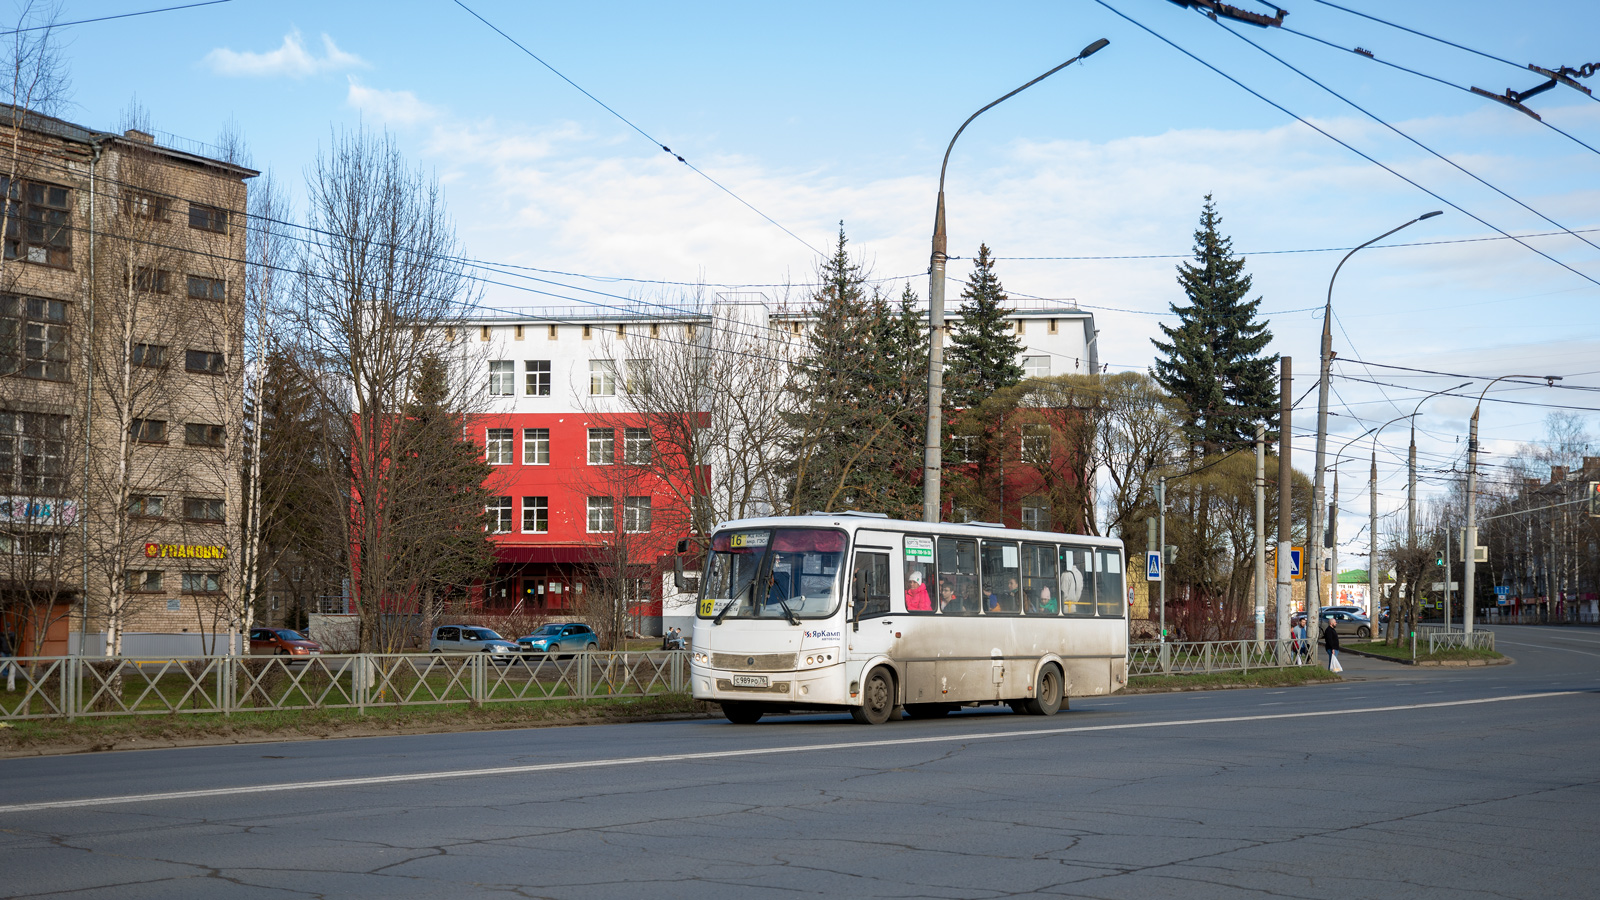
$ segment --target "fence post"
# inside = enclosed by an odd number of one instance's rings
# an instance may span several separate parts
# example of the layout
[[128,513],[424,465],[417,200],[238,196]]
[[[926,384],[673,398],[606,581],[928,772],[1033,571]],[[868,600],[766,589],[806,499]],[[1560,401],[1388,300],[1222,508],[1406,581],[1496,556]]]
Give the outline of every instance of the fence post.
[[351,661],[351,691],[356,704],[358,715],[365,715],[365,698],[364,677],[366,669],[366,653],[359,653]]
[[1170,644],[1163,639],[1159,645],[1160,655],[1159,659],[1161,670],[1163,675],[1170,675]]
[[591,668],[592,662],[584,651],[573,655],[577,669],[577,689],[578,695],[576,699],[586,700],[591,698],[592,686],[592,675]]
[[1211,642],[1204,642],[1202,646],[1203,663],[1204,671],[1208,674],[1212,674],[1213,662],[1213,652],[1214,644]]
[[70,721],[76,719],[77,709],[76,699],[81,690],[79,682],[81,655],[67,658],[63,661],[59,671],[60,693],[59,707],[63,715]]
[[1240,650],[1240,657],[1243,673],[1247,675],[1249,670],[1250,655],[1253,649],[1253,645],[1246,642],[1240,642],[1239,648]]
[[485,687],[486,679],[485,667],[488,660],[488,654],[481,653],[471,656],[471,676],[469,680],[470,689],[469,696],[473,705],[483,705],[486,693]]

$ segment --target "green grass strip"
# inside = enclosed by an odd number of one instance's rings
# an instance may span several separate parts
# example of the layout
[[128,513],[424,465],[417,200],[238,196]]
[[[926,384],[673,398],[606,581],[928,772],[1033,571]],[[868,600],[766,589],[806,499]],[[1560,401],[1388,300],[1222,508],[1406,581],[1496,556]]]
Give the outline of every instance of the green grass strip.
[[[1502,654],[1492,650],[1448,648],[1429,655],[1427,639],[1418,637],[1416,658],[1419,661],[1495,660],[1506,658]],[[1391,645],[1384,642],[1370,642],[1345,644],[1346,648],[1351,650],[1383,657],[1410,661],[1412,657],[1412,649],[1408,640],[1396,645]]]
[[1238,671],[1171,675],[1134,676],[1130,681],[1127,693],[1147,693],[1241,687],[1277,687],[1342,681],[1339,676],[1319,666],[1298,666],[1285,668],[1268,668],[1253,670],[1247,673]]

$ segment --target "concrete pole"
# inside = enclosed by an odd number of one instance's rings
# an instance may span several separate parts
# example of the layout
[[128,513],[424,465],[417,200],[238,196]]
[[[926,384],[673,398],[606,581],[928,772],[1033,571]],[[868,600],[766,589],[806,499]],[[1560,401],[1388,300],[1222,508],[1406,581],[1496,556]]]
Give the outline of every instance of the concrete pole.
[[1259,645],[1265,638],[1265,615],[1267,595],[1265,568],[1265,537],[1266,531],[1265,508],[1265,424],[1257,423],[1255,435],[1255,615],[1255,639]]
[[1431,211],[1386,232],[1350,250],[1340,261],[1330,278],[1325,306],[1320,351],[1320,373],[1313,498],[1308,526],[1308,554],[1314,559],[1308,568],[1307,589],[1307,630],[1309,638],[1321,611],[1312,607],[1321,601],[1320,573],[1321,569],[1321,519],[1324,500],[1324,473],[1331,363],[1334,356],[1331,339],[1331,300],[1334,283],[1345,262],[1358,251],[1418,222],[1440,215],[1441,211]]
[[1493,379],[1483,388],[1470,421],[1468,455],[1467,509],[1463,558],[1464,563],[1463,592],[1464,603],[1463,624],[1465,633],[1472,633],[1474,624],[1475,550],[1477,545],[1476,522],[1477,477],[1476,468],[1478,448],[1479,413],[1483,396],[1494,383],[1509,378],[1540,378],[1551,386],[1563,377],[1551,375],[1505,375]]
[[[1468,454],[1466,521],[1462,553],[1464,569],[1462,591],[1464,605],[1462,621],[1464,632],[1470,634],[1474,629],[1475,577],[1475,549],[1477,544],[1476,511],[1477,476],[1476,469],[1478,446],[1479,411],[1476,406],[1470,420]],[[1446,611],[1446,625],[1448,626],[1448,601]],[[1448,594],[1448,570],[1446,576],[1447,598]]]
[[1158,583],[1160,641],[1164,644],[1167,639],[1167,629],[1165,621],[1165,605],[1166,595],[1165,586],[1168,563],[1166,552],[1165,530],[1166,508],[1166,479],[1163,475],[1158,481],[1157,492],[1159,523],[1158,550],[1161,555],[1161,578]]
[[1280,404],[1278,529],[1276,563],[1276,634],[1281,652],[1286,650],[1290,627],[1291,582],[1290,561],[1292,540],[1291,527],[1292,471],[1291,463],[1292,359],[1284,355],[1280,361]]
[[1327,435],[1328,401],[1333,353],[1331,345],[1331,293],[1332,285],[1330,281],[1330,300],[1325,312],[1321,340],[1316,441],[1315,447],[1313,496],[1308,513],[1308,535],[1306,555],[1310,559],[1302,559],[1302,571],[1305,575],[1306,593],[1306,627],[1308,640],[1314,635],[1320,612],[1324,503],[1325,454]]
[[[1338,562],[1338,535],[1337,528],[1338,506],[1340,498],[1338,459],[1334,465],[1334,483],[1332,499],[1327,512],[1327,541],[1330,551],[1330,566],[1328,599],[1326,605],[1333,605],[1338,602],[1337,591],[1339,567]],[[1319,593],[1319,605],[1322,598]]]
[[954,144],[966,127],[982,113],[1072,64],[1108,46],[1109,40],[1102,38],[1087,46],[1074,57],[993,101],[972,114],[956,131],[948,145],[941,164],[930,270],[929,303],[930,337],[927,422],[925,432],[925,450],[923,496],[923,521],[932,523],[940,521],[942,476],[941,442],[942,436],[942,337],[944,325],[944,281],[947,256],[944,186],[949,157]]
[[1369,479],[1369,588],[1368,616],[1369,620],[1369,639],[1375,640],[1379,626],[1379,591],[1380,581],[1377,568],[1378,562],[1377,552],[1378,546],[1377,523],[1377,474],[1375,444],[1375,438]]
[[941,519],[942,460],[941,455],[942,427],[942,392],[945,280],[947,242],[944,193],[942,189],[943,171],[941,171],[941,188],[938,195],[930,270],[929,297],[929,317],[930,339],[928,383],[928,404],[925,440],[923,507],[923,522],[936,523]]

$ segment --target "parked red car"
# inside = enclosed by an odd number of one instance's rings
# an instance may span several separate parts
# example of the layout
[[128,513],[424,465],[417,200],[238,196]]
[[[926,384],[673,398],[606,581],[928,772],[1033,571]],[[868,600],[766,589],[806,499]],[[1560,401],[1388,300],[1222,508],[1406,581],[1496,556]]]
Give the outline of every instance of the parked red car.
[[296,631],[284,628],[256,628],[251,630],[249,653],[253,655],[285,655],[300,656],[315,655],[321,652],[321,645],[307,638]]

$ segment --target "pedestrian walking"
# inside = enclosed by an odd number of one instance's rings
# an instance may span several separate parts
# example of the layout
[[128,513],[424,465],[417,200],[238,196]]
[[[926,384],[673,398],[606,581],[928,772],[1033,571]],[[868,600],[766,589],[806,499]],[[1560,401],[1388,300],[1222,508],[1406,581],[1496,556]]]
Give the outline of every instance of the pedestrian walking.
[[1306,642],[1306,631],[1303,624],[1294,624],[1290,629],[1291,650],[1297,661],[1308,654],[1308,648]]
[[1340,647],[1340,641],[1334,618],[1325,618],[1323,622],[1322,640],[1325,646],[1328,656],[1330,670],[1340,671],[1336,655]]

